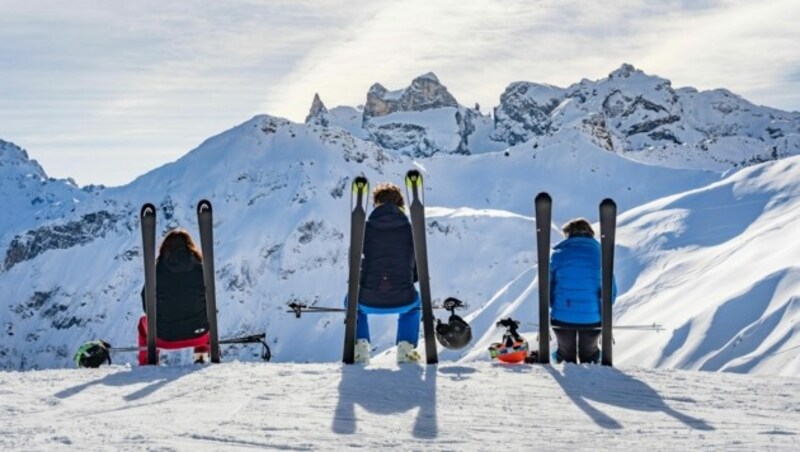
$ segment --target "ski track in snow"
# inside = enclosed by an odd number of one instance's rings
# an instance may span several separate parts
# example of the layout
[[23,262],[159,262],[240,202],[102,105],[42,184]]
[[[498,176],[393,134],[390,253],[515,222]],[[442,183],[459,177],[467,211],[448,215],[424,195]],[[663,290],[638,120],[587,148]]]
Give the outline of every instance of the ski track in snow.
[[544,366],[442,363],[438,366],[395,366],[387,356],[366,367],[331,364],[271,364],[231,363],[219,365],[140,368],[114,366],[93,370],[56,370],[0,373],[0,450],[242,450],[246,449],[335,450],[349,448],[419,450],[494,450],[500,445],[509,450],[596,449],[671,450],[799,450],[800,435],[800,379],[672,370],[623,369],[570,365]]

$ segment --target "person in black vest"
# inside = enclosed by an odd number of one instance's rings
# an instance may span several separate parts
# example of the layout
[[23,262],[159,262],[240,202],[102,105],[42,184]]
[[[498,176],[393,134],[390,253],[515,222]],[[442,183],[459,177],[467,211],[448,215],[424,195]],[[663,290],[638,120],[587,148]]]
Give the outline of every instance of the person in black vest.
[[[195,363],[208,362],[209,344],[209,327],[206,304],[204,278],[201,254],[187,230],[178,228],[168,232],[161,244],[156,266],[156,286],[157,346],[164,349],[175,349],[193,347]],[[147,345],[147,317],[143,314],[138,325],[138,341],[140,348]],[[139,351],[139,365],[147,364],[146,351]],[[146,313],[145,295],[142,288],[142,306]]]
[[417,362],[421,359],[416,349],[418,344],[421,309],[420,297],[414,285],[417,281],[416,266],[413,239],[410,222],[404,211],[405,203],[400,189],[393,184],[383,183],[377,186],[373,193],[374,208],[366,223],[360,279],[360,287],[355,350],[355,361],[368,364],[370,357],[370,337],[367,314],[399,314],[396,339],[398,363]]

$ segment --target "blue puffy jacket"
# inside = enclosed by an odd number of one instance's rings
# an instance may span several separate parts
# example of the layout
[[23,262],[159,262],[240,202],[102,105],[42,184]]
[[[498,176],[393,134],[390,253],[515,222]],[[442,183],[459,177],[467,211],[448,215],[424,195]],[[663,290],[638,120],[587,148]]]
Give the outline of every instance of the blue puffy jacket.
[[[585,237],[577,236],[568,238],[555,246],[551,258],[550,266],[551,318],[554,323],[581,325],[597,324],[601,322],[601,250],[600,243],[592,237]],[[616,301],[616,284],[612,277],[612,303]]]

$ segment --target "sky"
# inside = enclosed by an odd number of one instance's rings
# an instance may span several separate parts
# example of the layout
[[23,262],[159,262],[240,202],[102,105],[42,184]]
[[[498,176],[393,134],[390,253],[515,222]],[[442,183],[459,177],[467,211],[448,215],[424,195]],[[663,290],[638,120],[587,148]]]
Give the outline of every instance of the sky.
[[600,2],[580,0],[424,0],[302,0],[161,1],[111,2],[95,0],[0,0],[0,138],[26,148],[51,177],[71,177],[81,184],[121,185],[163,164],[174,161],[210,137],[262,113],[303,121],[316,92],[327,106],[364,104],[368,88],[377,81],[390,89],[405,88],[416,75],[433,71],[462,105],[480,104],[484,112],[499,104],[500,93],[512,82],[521,80],[566,86],[584,79],[600,79],[624,63],[671,80],[674,87],[691,86],[701,89],[727,88],[757,104],[800,112],[800,3],[796,0],[645,0],[615,0]]

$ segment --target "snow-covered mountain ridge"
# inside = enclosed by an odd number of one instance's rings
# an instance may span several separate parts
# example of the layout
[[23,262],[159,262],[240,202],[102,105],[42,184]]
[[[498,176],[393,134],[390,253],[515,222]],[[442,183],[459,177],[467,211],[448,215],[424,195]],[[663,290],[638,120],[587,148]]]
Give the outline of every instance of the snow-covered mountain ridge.
[[[536,271],[532,198],[540,191],[549,191],[555,200],[553,242],[558,241],[557,226],[578,215],[596,220],[597,205],[604,196],[616,199],[621,210],[617,273],[622,293],[616,316],[618,322],[662,322],[669,328],[662,334],[618,332],[618,364],[733,370],[758,373],[787,373],[797,368],[795,289],[789,257],[797,224],[795,198],[799,157],[785,158],[722,176],[720,172],[659,166],[631,160],[627,152],[611,152],[596,143],[598,137],[579,127],[562,127],[514,145],[495,141],[497,152],[437,153],[415,160],[406,149],[383,146],[369,130],[398,118],[437,128],[445,114],[464,112],[463,107],[430,105],[421,111],[393,111],[366,119],[348,106],[328,110],[320,103],[305,125],[263,114],[209,139],[177,161],[147,173],[127,186],[78,188],[66,181],[51,181],[16,145],[4,144],[0,162],[18,162],[0,167],[1,201],[19,206],[13,218],[4,217],[0,234],[0,291],[7,301],[0,313],[0,368],[20,369],[68,366],[76,345],[90,338],[104,338],[119,346],[135,342],[134,324],[139,315],[142,268],[137,212],[144,201],[157,204],[159,233],[179,225],[196,232],[195,203],[205,197],[214,203],[218,302],[222,335],[266,330],[277,361],[338,361],[343,327],[337,314],[295,318],[284,312],[288,301],[339,307],[345,292],[350,180],[361,173],[374,182],[389,181],[402,185],[404,173],[412,167],[424,169],[433,298],[457,296],[471,304],[467,316],[476,332],[474,346],[462,352],[442,351],[443,362],[487,360],[485,347],[502,333],[493,327],[498,318],[512,315],[529,325],[536,322]],[[723,324],[703,322],[724,306],[765,279],[778,283],[775,290],[755,291],[763,310]],[[674,299],[694,300],[683,295],[701,273],[724,274],[735,269],[738,279],[723,290],[704,290],[702,303],[680,311],[669,309]],[[781,257],[748,273],[744,262],[723,260],[741,247],[743,255],[781,243]],[[373,325],[375,354],[392,354],[394,320],[375,318]],[[735,223],[712,240],[706,238],[715,216],[705,214],[705,205],[726,206]],[[226,358],[255,359],[255,350],[229,349]],[[165,354],[166,362],[183,362],[186,354]],[[779,218],[788,226],[770,229],[771,218]],[[481,133],[493,133],[493,119],[481,115],[488,125]],[[774,333],[757,327],[768,320]],[[457,137],[448,142],[456,147],[465,141]],[[49,203],[33,203],[37,195]],[[390,98],[405,99],[400,92]]]
[[426,74],[415,79],[408,88],[390,92],[379,83],[371,87],[362,113],[350,107],[341,107],[328,111],[317,94],[306,122],[339,126],[388,148],[398,150],[413,156],[428,156],[438,152],[466,154],[490,152],[525,142],[537,145],[540,137],[557,135],[565,129],[577,130],[591,137],[597,146],[646,163],[683,168],[723,170],[797,154],[800,147],[800,113],[783,111],[757,106],[725,89],[700,92],[690,87],[674,89],[668,79],[646,74],[627,63],[603,79],[595,81],[585,79],[566,88],[530,82],[512,82],[500,96],[500,102],[491,115],[484,115],[478,106],[471,108],[461,106],[434,74]]

